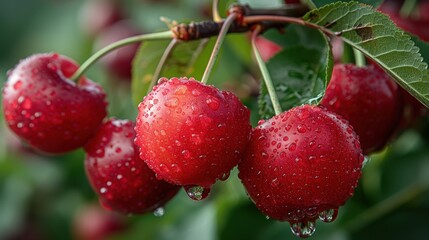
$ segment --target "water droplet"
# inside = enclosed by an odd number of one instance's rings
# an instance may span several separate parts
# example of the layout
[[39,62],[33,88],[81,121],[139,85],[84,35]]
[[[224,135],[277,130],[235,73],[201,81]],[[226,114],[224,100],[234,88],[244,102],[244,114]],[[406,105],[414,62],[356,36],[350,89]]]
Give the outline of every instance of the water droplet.
[[174,107],[178,106],[179,102],[179,99],[174,97],[170,98],[163,104],[166,106],[172,108],[176,108]]
[[18,80],[13,86],[14,89],[17,90],[22,86],[22,81],[20,80]]
[[122,152],[122,149],[119,147],[118,146],[115,150],[116,153],[118,153]]
[[307,130],[305,125],[303,124],[299,124],[297,127],[297,131],[300,133],[305,133]]
[[164,83],[168,81],[168,78],[163,77],[159,79],[157,83],[160,84]]
[[328,209],[330,210],[326,210],[319,213],[319,218],[321,221],[329,223],[334,221],[337,217],[338,213],[338,209]]
[[276,178],[274,178],[271,182],[270,186],[271,185],[273,187],[277,187],[279,184],[279,180]]
[[296,149],[296,144],[294,143],[292,143],[290,144],[288,149],[290,150],[288,151],[295,151]]
[[185,149],[185,150],[182,151],[182,154],[187,160],[190,156],[190,152],[189,151]]
[[100,189],[100,193],[103,194],[105,194],[107,192],[107,188],[104,188],[104,187]]
[[261,154],[261,156],[265,159],[269,158],[268,157],[268,155],[264,150]]
[[208,195],[211,189],[209,188],[205,188],[200,186],[192,185],[187,185],[189,186],[184,186],[185,191],[186,191],[188,196],[192,199],[196,201],[199,201],[205,199]]
[[196,90],[198,89],[193,89],[195,90],[192,90],[192,95],[197,96],[199,96],[201,94],[200,91]]
[[120,174],[118,174],[117,177],[118,180],[122,179],[124,177]]
[[219,100],[217,98],[211,97],[209,96],[206,100],[206,102],[211,109],[214,110],[218,110],[219,108]]
[[191,136],[191,140],[194,144],[198,145],[202,143],[202,141],[199,135],[197,134],[192,134]]
[[305,238],[309,237],[314,233],[316,229],[315,222],[313,221],[308,221],[304,222],[299,222],[291,223],[291,230],[294,235],[301,238]]
[[153,215],[154,213],[154,216],[158,217],[162,217],[165,213],[165,211],[163,207],[158,207],[158,208],[154,210]]
[[179,86],[178,86],[175,91],[174,94],[178,95],[182,95],[186,93],[187,89],[187,87],[183,85]]
[[223,181],[227,180],[229,178],[230,174],[230,172],[226,172],[228,173],[224,173],[221,177],[220,180]]

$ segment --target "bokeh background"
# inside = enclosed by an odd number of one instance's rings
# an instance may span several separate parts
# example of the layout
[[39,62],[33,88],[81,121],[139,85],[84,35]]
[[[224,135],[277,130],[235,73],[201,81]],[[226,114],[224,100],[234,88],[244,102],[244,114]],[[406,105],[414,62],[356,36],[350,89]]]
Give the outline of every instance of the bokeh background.
[[[191,201],[183,190],[178,195],[165,206],[163,217],[149,213],[141,216],[123,216],[105,211],[99,205],[95,193],[91,190],[83,168],[84,152],[80,150],[60,156],[46,156],[38,154],[23,144],[7,129],[1,115],[0,140],[0,239],[10,240],[69,239],[192,239],[204,240],[227,239],[294,239],[288,224],[269,219],[260,213],[248,198],[234,170],[227,181],[217,183],[206,200],[199,202]],[[353,198],[341,209],[337,220],[329,224],[319,222],[313,239],[426,239],[429,234],[429,119],[425,116],[416,121],[410,128],[398,135],[388,148],[378,154],[369,157],[360,182]],[[99,47],[101,33],[95,34],[89,30],[92,19],[103,13],[99,10],[88,13],[88,5],[96,0],[15,0],[11,1],[0,1],[0,80],[3,85],[7,77],[6,73],[21,59],[35,53],[56,52],[70,57],[81,63]],[[211,2],[207,0],[124,0],[116,2],[126,20],[141,32],[152,32],[167,28],[165,24],[159,20],[161,16],[180,21],[209,19]],[[241,59],[225,50],[221,61],[228,64],[219,64],[217,70],[235,76],[221,81],[225,83],[219,87],[235,89],[252,111],[254,121],[258,118],[257,113],[254,87],[260,76],[248,52],[249,61],[237,62]],[[87,72],[87,76],[103,85],[108,94],[110,117],[134,119],[137,111],[130,97],[130,81],[123,77],[114,76],[103,63],[97,63]],[[245,1],[257,6],[279,5],[279,1]],[[221,1],[221,13],[231,1]],[[87,235],[98,229],[101,235]]]

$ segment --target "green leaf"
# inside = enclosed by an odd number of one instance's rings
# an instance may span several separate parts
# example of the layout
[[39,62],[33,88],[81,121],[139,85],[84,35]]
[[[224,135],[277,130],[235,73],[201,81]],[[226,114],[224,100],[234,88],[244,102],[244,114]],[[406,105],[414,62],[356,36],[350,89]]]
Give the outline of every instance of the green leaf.
[[337,2],[311,11],[302,18],[306,21],[319,26],[325,31],[339,36],[348,44],[364,53],[368,57],[385,69],[396,81],[401,86],[425,105],[429,108],[429,76],[426,63],[424,63],[418,48],[408,35],[401,30],[385,15],[366,5],[355,2],[346,3],[344,2]]
[[[171,41],[149,41],[142,44],[133,62],[132,91],[132,95],[135,105],[139,104],[147,93],[150,86],[151,81],[154,76],[157,67],[165,50]],[[188,77],[195,76],[195,74],[199,74],[200,69],[193,69],[194,64],[200,56],[201,51],[205,46],[206,40],[199,40],[201,41],[180,42],[174,49],[163,66],[161,73],[157,78],[164,77],[168,78],[175,77]]]
[[[339,2],[336,0],[316,0],[312,2],[318,7],[321,7],[325,5],[330,4],[337,2]],[[384,1],[382,0],[359,0],[359,2],[377,7],[379,5]],[[354,0],[352,0],[345,0],[342,2],[350,2]]]
[[[272,32],[267,36],[283,47],[283,50],[272,58],[267,64],[268,69],[283,111],[287,110],[295,106],[307,103],[317,104],[323,96],[331,75],[333,61],[328,40],[320,31],[305,27],[295,25],[291,25],[286,28],[286,35],[276,35]],[[264,83],[261,83],[261,93],[259,97],[259,106],[261,117],[267,119],[275,115],[271,101]]]

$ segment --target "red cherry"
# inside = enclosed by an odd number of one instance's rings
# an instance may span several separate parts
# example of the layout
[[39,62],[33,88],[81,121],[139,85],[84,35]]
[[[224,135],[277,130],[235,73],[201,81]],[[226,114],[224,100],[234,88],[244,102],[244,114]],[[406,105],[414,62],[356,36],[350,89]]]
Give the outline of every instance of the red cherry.
[[249,122],[250,112],[239,100],[235,95],[227,91],[221,91],[214,87],[205,85],[192,79],[182,78],[173,78],[168,81],[164,78],[140,104],[136,127],[136,143],[140,148],[140,156],[157,175],[161,179],[177,185],[193,185],[191,195],[195,195],[194,188],[200,188],[199,195],[204,195],[203,188],[208,188],[218,179],[224,180],[231,170],[241,159],[249,138],[251,127]]
[[[137,51],[139,47],[139,43],[131,44],[120,48],[109,53],[100,60],[106,65],[108,71],[118,77],[123,79],[130,80],[131,78],[132,62]],[[125,38],[137,35],[141,33],[131,22],[124,20],[119,22],[118,22],[101,32],[96,42],[96,48],[100,49],[110,44]]]
[[80,12],[81,26],[84,32],[93,37],[97,35],[105,29],[117,22],[124,19],[124,14],[118,1],[114,0],[89,0],[84,3]]
[[98,194],[100,201],[105,208],[124,213],[140,214],[151,211],[163,206],[167,201],[174,197],[179,189],[178,187],[156,179],[155,175],[139,157],[138,149],[133,142],[135,137],[134,122],[127,120],[120,120],[110,119],[99,128],[97,134],[92,138],[88,142],[85,146],[86,155],[85,164],[85,168],[92,187]]
[[245,159],[238,164],[239,176],[249,195],[259,209],[269,217],[283,221],[289,221],[295,234],[306,238],[314,232],[314,222],[318,217],[327,222],[334,220],[338,207],[344,204],[352,195],[361,174],[363,157],[358,138],[349,123],[336,114],[316,106],[304,105],[289,110],[266,121],[261,121],[253,131]]
[[30,145],[42,151],[49,153],[61,153],[77,149],[86,143],[106,115],[105,93],[99,85],[83,77],[79,80],[77,84],[68,79],[78,68],[75,62],[64,56],[53,53],[51,54],[36,54],[20,62],[10,73],[3,90],[3,108],[6,121],[11,130]]
[[97,206],[93,205],[88,205],[78,211],[76,215],[73,220],[73,231],[76,240],[103,240],[108,238],[114,235],[126,230],[127,226],[124,217],[116,213],[108,212]]
[[263,37],[257,37],[255,42],[258,49],[262,58],[262,60],[266,62],[275,55],[279,52],[280,52],[282,48],[280,46],[273,42]]
[[347,119],[354,128],[360,139],[364,154],[368,154],[382,149],[389,139],[402,114],[402,101],[399,87],[386,73],[371,65],[366,67],[361,68],[350,64],[346,65],[338,64],[334,66],[331,79],[321,103],[321,105]]

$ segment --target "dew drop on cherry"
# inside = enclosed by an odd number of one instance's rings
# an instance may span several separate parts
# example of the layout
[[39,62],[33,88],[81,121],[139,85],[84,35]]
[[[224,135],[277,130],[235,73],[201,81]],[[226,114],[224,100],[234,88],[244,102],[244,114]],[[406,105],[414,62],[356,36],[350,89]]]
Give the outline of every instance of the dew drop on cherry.
[[338,209],[330,209],[323,211],[319,213],[319,218],[321,221],[329,223],[334,221],[337,218],[338,214]]
[[192,185],[187,185],[189,186],[184,186],[184,188],[187,194],[192,200],[199,201],[205,199],[209,194],[211,189],[209,188],[205,188],[200,186]]
[[218,110],[219,108],[219,100],[216,98],[212,97],[208,97],[206,101],[206,102],[211,109],[214,110]]
[[301,238],[305,238],[309,237],[313,235],[316,229],[316,226],[314,221],[308,221],[304,222],[299,222],[291,223],[291,230],[294,235]]

